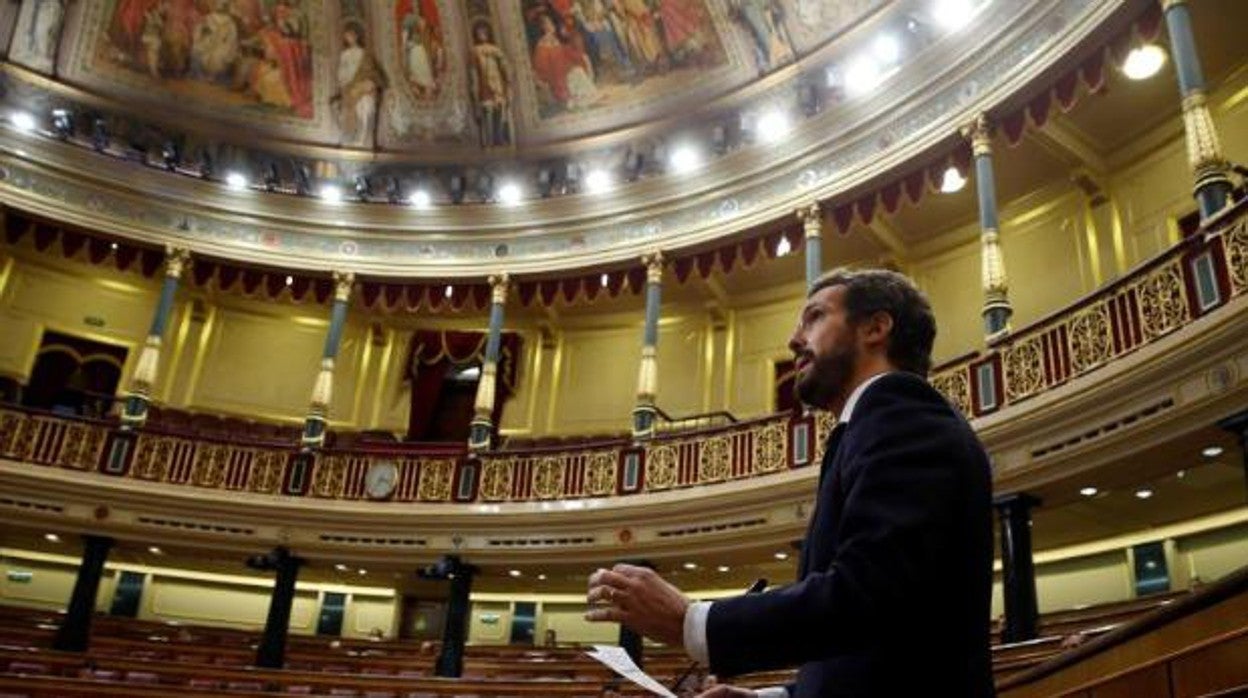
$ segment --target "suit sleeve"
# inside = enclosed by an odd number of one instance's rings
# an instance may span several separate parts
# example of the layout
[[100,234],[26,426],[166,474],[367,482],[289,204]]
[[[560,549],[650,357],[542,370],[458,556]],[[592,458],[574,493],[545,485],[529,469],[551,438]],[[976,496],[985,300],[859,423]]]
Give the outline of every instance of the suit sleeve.
[[854,428],[854,454],[842,476],[846,494],[840,517],[839,541],[827,569],[811,570],[802,581],[775,591],[717,601],[708,614],[707,633],[711,670],[728,675],[792,666],[867,648],[882,634],[898,633],[908,608],[933,601],[925,598],[931,576],[939,574],[940,551],[952,536],[962,477],[968,458],[964,435],[948,407],[935,401],[886,394]]

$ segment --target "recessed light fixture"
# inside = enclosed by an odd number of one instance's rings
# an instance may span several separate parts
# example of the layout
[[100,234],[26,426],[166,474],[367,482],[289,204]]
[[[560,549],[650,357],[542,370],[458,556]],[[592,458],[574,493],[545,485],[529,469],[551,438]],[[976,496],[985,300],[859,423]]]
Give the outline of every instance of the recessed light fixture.
[[285,285],[289,287],[293,285],[293,280],[294,282],[293,276],[289,275],[288,274],[285,278]]
[[505,182],[499,188],[497,194],[499,202],[509,206],[518,204],[521,200],[522,192],[518,184],[511,182]]
[[1135,496],[1140,499],[1147,499],[1153,496],[1154,493],[1153,490],[1147,488],[1143,488],[1135,491]]
[[115,251],[119,249],[119,244],[115,242],[111,242],[113,243],[110,243],[110,250]]
[[35,118],[30,113],[23,111],[18,111],[10,114],[10,120],[14,127],[23,132],[29,132],[34,130],[37,124]]
[[726,565],[721,565],[717,567],[717,571],[723,573],[730,571],[730,567]]
[[699,567],[695,562],[686,562],[682,565],[685,570],[695,570]]
[[418,189],[412,193],[410,201],[413,206],[418,209],[427,209],[431,204],[431,194],[426,190],[422,189]]
[[790,119],[784,112],[774,108],[762,114],[755,123],[755,133],[758,140],[763,143],[774,143],[780,141],[790,133],[792,126]]
[[1124,75],[1133,80],[1144,80],[1156,75],[1164,65],[1166,61],[1166,53],[1160,46],[1153,44],[1147,44],[1131,50],[1124,61],[1122,68]]
[[955,166],[950,166],[945,171],[943,175],[940,190],[943,193],[955,193],[961,191],[964,187],[966,183],[966,177],[965,179]]
[[787,560],[789,556],[788,553],[782,551],[774,553],[774,559],[783,561]]
[[876,38],[872,45],[872,52],[877,59],[885,64],[893,64],[899,60],[901,52],[901,45],[896,36],[889,34],[882,34]]
[[609,283],[609,277],[607,273],[602,273],[600,277],[600,286],[605,289]]
[[47,533],[44,537],[47,541],[55,543],[60,541],[61,539],[59,535],[55,533]]
[[522,576],[521,570],[516,569],[512,569],[508,571],[508,576],[515,578]]
[[690,172],[698,168],[701,164],[701,158],[696,149],[688,145],[682,145],[675,148],[672,152],[669,158],[669,164],[673,172],[681,174]]
[[844,75],[844,85],[848,96],[857,96],[866,94],[878,86],[883,79],[883,74],[877,61],[869,56],[862,56],[846,67]]
[[776,257],[783,257],[789,254],[792,250],[791,244],[786,236],[781,236],[780,240],[777,244],[775,254]]
[[1207,458],[1215,458],[1221,455],[1224,451],[1223,447],[1216,445],[1211,445],[1202,449],[1201,454]]
[[157,555],[163,555],[163,550],[157,546],[149,546],[147,549],[150,554]]
[[1090,486],[1080,488],[1079,493],[1086,497],[1090,497],[1095,496],[1099,492],[1098,488]]
[[590,193],[601,193],[609,190],[612,186],[612,180],[611,175],[605,170],[599,169],[595,169],[588,172],[585,177],[585,183],[586,191]]
[[326,202],[336,204],[341,203],[343,196],[341,189],[339,187],[332,185],[326,185],[321,188],[320,193],[321,199]]
[[969,22],[973,13],[973,5],[971,0],[937,0],[933,7],[933,15],[937,23],[943,28],[949,31],[955,31],[963,27]]
[[349,568],[347,565],[340,563],[334,565],[334,569],[337,571],[345,571]]
[[452,298],[453,292],[453,286],[447,285],[444,291],[444,297],[448,299]]
[[543,573],[541,573],[537,575],[537,579],[540,581],[544,581],[547,579],[547,575]]
[[227,185],[231,190],[240,191],[247,189],[248,182],[247,178],[242,173],[236,172],[229,172],[226,176],[225,181]]
[[358,573],[361,577],[367,575],[367,570],[363,568],[359,568],[361,569],[358,569]]

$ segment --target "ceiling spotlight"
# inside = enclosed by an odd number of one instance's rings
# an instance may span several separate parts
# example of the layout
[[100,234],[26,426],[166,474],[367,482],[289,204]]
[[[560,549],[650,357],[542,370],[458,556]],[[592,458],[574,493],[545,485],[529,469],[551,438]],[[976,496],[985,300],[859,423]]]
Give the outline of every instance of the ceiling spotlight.
[[1088,486],[1080,489],[1079,492],[1082,496],[1089,497],[1095,496],[1099,491],[1097,487]]
[[515,182],[505,182],[499,188],[497,194],[499,202],[505,205],[511,206],[520,203],[522,195],[520,187]]
[[721,565],[717,567],[717,571],[723,573],[730,571],[730,567],[726,565]]
[[55,543],[60,541],[61,539],[59,535],[55,533],[47,533],[44,537],[47,541]]
[[337,571],[345,571],[348,569],[347,565],[340,563],[334,565],[334,569]]
[[782,236],[776,247],[775,256],[778,257],[782,257],[788,255],[792,250],[791,244],[786,236]]
[[225,179],[226,185],[232,190],[239,191],[246,190],[248,183],[248,181],[245,175],[235,171],[227,174]]
[[448,299],[452,298],[453,292],[453,286],[447,285],[444,291],[444,297]]
[[698,566],[695,562],[686,562],[681,566],[686,570],[696,570]]
[[23,132],[28,132],[32,131],[36,128],[37,124],[34,116],[27,112],[23,111],[19,111],[10,114],[10,121],[14,127]]
[[1130,51],[1123,63],[1122,68],[1124,75],[1133,80],[1144,80],[1157,74],[1166,62],[1166,53],[1160,46],[1153,44],[1146,44]]
[[882,63],[888,65],[894,64],[899,60],[901,53],[901,45],[898,39],[893,34],[882,34],[876,38],[871,47],[873,55]]
[[966,178],[962,176],[956,167],[950,166],[945,171],[943,175],[940,190],[943,193],[955,193],[961,191],[966,183]]
[[367,575],[367,570],[363,568],[359,568],[361,569],[358,569],[358,575],[363,576]]
[[1136,491],[1135,496],[1140,499],[1147,499],[1153,496],[1154,492],[1150,489],[1144,488]]
[[1202,456],[1209,458],[1215,458],[1221,455],[1224,451],[1223,447],[1216,445],[1212,445],[1204,448],[1201,452]]
[[791,123],[787,115],[779,110],[772,110],[766,112],[759,117],[755,125],[755,133],[758,140],[765,143],[774,143],[786,137],[791,129]]
[[418,189],[413,192],[410,200],[412,205],[418,209],[427,209],[431,204],[431,196],[427,190],[423,189]]
[[294,282],[293,276],[289,275],[288,274],[285,278],[285,285],[289,287],[293,285],[293,280]]
[[544,581],[547,579],[547,575],[543,573],[537,575],[537,579],[540,581]]
[[669,159],[669,163],[674,173],[688,173],[698,168],[701,163],[701,159],[697,152],[692,146],[682,145],[674,149],[671,154]]
[[163,555],[163,550],[157,546],[149,546],[147,550],[150,554],[157,555]]
[[324,185],[320,191],[320,196],[323,201],[333,204],[341,203],[343,197],[341,189],[333,185]]
[[115,242],[111,242],[113,243],[110,243],[110,250],[115,251],[119,249],[119,244]]
[[868,93],[880,84],[883,79],[883,74],[876,60],[868,56],[858,58],[846,67],[844,77],[844,86],[848,96],[859,96]]
[[53,131],[57,137],[63,140],[68,138],[73,132],[73,118],[72,113],[68,110],[63,108],[53,109],[51,122]]
[[517,569],[512,569],[508,571],[508,575],[513,578],[517,578],[522,576],[522,572]]
[[612,180],[610,175],[606,170],[600,169],[595,169],[587,173],[584,180],[586,189],[589,193],[601,193],[609,190],[612,186]]
[[774,559],[782,561],[787,560],[789,556],[788,553],[782,551],[774,553]]
[[933,15],[938,25],[949,31],[955,31],[966,25],[970,20],[973,13],[973,5],[971,0],[937,0],[933,8]]
[[602,273],[600,277],[600,286],[603,288],[607,288],[609,281],[609,277],[607,273]]

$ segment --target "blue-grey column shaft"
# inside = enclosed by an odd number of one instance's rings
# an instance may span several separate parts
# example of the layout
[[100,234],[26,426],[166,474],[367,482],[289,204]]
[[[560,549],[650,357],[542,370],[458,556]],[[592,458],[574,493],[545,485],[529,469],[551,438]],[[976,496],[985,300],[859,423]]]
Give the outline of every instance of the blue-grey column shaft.
[[807,288],[812,287],[815,282],[823,273],[822,248],[821,234],[822,230],[822,212],[819,204],[815,202],[797,210],[798,216],[803,222],[806,278]]
[[305,420],[301,443],[304,448],[317,448],[323,444],[325,435],[327,415],[332,398],[332,388],[335,363],[345,325],[354,277],[352,273],[335,271],[333,275],[334,281],[334,297],[330,315],[330,321],[323,350],[321,365],[313,389],[308,413]]
[[166,251],[165,275],[155,313],[146,339],[137,361],[122,413],[122,426],[127,429],[141,426],[147,418],[152,389],[157,378],[162,340],[175,299],[181,277],[189,262],[190,256],[188,250],[168,247]]
[[655,422],[657,415],[656,401],[657,393],[657,351],[659,318],[661,303],[661,293],[662,271],[664,260],[662,254],[657,251],[643,256],[642,261],[646,267],[647,275],[645,294],[646,300],[641,363],[639,368],[636,405],[633,411],[633,437],[639,439],[648,438],[654,434]]
[[1008,280],[999,238],[999,226],[991,143],[991,128],[983,114],[962,131],[971,142],[976,170],[976,180],[981,229],[981,276],[984,298],[981,314],[983,318],[986,336],[990,340],[1003,336],[1009,329],[1009,320],[1013,312],[1008,296]]
[[484,357],[474,407],[474,416],[470,426],[469,448],[473,450],[489,449],[492,445],[496,425],[493,424],[493,414],[496,402],[498,364],[500,356],[501,336],[505,313],[505,306],[509,284],[509,277],[506,273],[495,276],[490,276],[488,280],[491,287],[491,303],[489,324]]
[[1184,0],[1162,0],[1163,8],[1182,99],[1182,108],[1189,162],[1194,178],[1194,193],[1203,221],[1227,206],[1233,188],[1227,173],[1228,164],[1222,153],[1218,135],[1207,106],[1206,86],[1197,50],[1188,3]]

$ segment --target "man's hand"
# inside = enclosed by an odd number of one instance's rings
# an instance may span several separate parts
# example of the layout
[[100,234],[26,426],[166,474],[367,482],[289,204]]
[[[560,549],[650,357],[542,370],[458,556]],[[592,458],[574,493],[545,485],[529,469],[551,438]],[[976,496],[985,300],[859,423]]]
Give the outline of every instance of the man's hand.
[[755,691],[722,684],[718,684],[710,689],[698,695],[696,698],[756,698],[757,694]]
[[640,634],[671,646],[683,647],[684,617],[690,602],[679,590],[648,568],[618,563],[611,570],[601,569],[590,576],[587,600],[591,606],[585,616],[586,620],[597,622],[620,622]]

